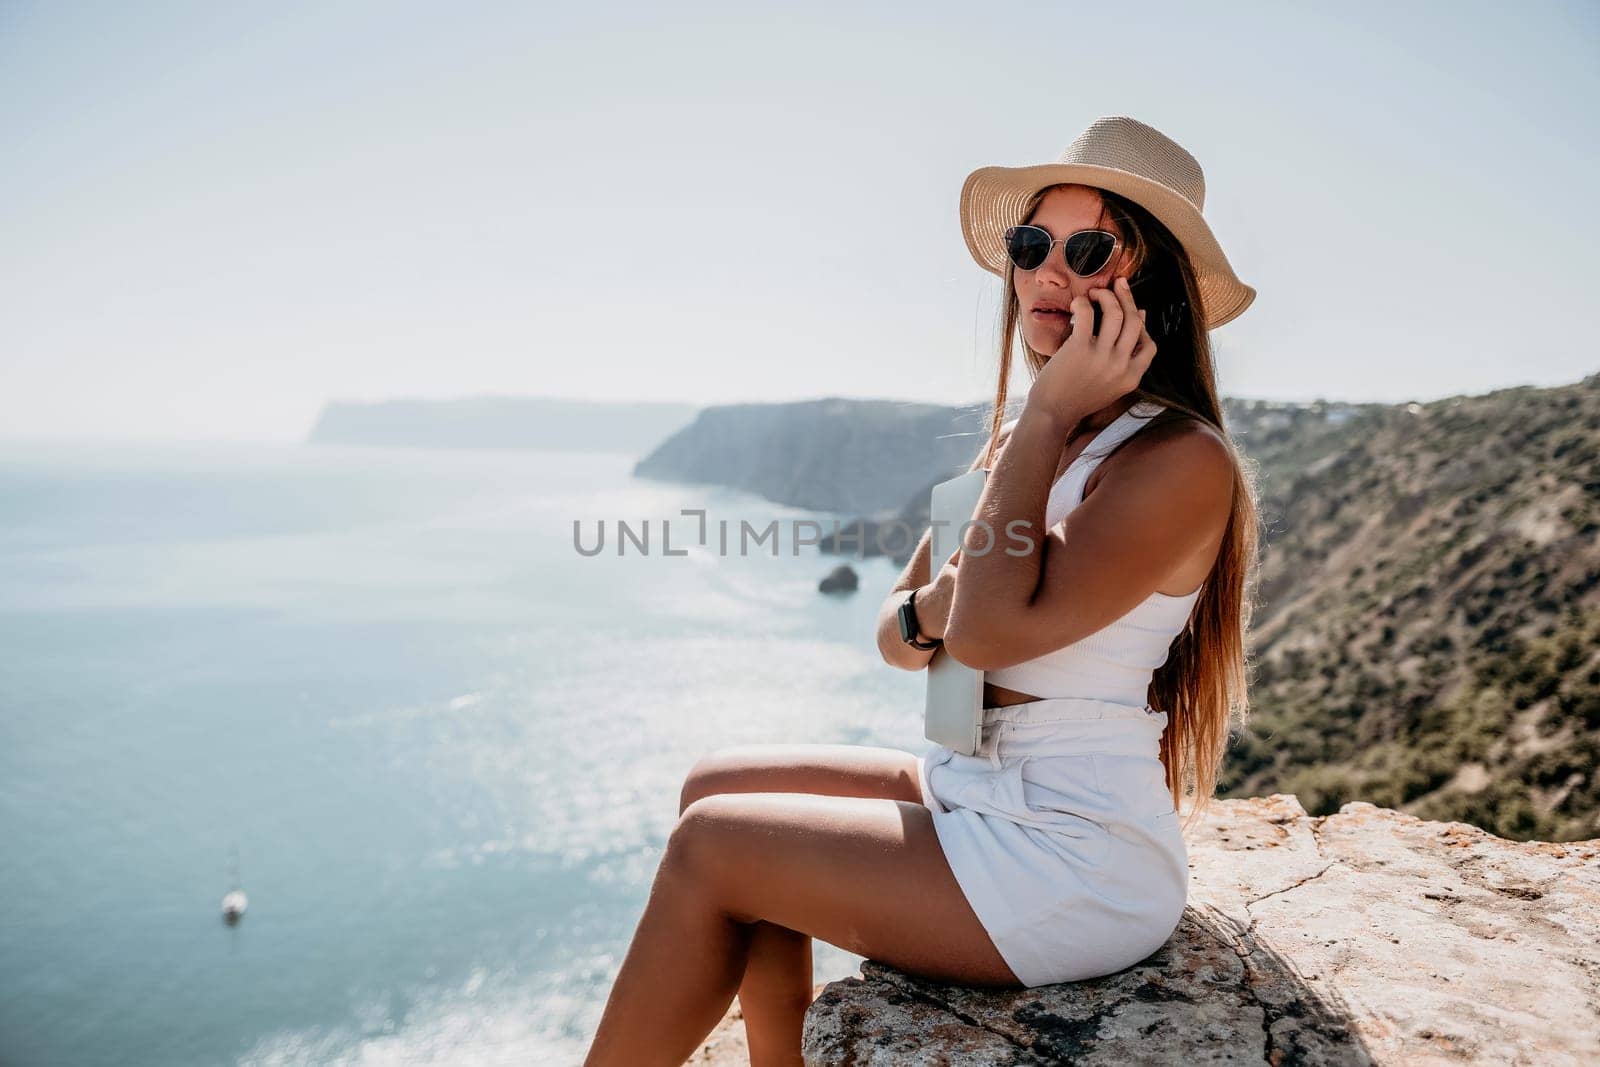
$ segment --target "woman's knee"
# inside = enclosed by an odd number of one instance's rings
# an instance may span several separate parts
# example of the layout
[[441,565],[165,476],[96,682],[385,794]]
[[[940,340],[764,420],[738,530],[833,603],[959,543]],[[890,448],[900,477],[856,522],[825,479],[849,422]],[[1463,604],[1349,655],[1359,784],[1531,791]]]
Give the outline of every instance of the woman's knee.
[[722,746],[700,757],[692,766],[686,775],[680,793],[679,814],[683,814],[694,801],[724,791],[739,772],[742,746]]
[[736,875],[738,868],[737,862],[730,865],[730,830],[735,830],[744,816],[730,797],[713,793],[692,800],[683,807],[678,820],[668,837],[661,862],[662,870],[675,877],[686,877],[701,885],[714,885]]

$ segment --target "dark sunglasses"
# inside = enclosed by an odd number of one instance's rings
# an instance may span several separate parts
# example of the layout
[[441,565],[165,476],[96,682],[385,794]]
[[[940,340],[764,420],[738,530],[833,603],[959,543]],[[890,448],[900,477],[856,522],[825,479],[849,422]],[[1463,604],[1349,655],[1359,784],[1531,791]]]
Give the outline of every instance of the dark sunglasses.
[[1008,228],[1003,236],[1007,253],[1017,270],[1032,271],[1044,264],[1055,244],[1061,243],[1066,265],[1070,271],[1082,277],[1091,277],[1106,268],[1120,242],[1116,235],[1107,231],[1094,229],[1081,230],[1060,239],[1053,239],[1048,231],[1038,226],[1026,224]]

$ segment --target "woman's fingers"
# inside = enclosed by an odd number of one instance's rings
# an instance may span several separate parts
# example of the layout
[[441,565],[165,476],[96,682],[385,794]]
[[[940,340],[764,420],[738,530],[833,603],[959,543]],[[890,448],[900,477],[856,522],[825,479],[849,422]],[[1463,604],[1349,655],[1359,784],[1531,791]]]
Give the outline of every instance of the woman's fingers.
[[1130,370],[1135,380],[1135,388],[1153,360],[1157,350],[1157,346],[1152,337],[1146,332],[1141,323],[1141,331],[1139,343],[1132,355],[1130,366]]
[[1132,313],[1127,318],[1121,332],[1117,338],[1113,350],[1125,358],[1133,358],[1137,347],[1145,335],[1145,323],[1142,313]]
[[1119,338],[1124,320],[1124,316],[1120,298],[1109,290],[1102,288],[1091,290],[1090,296],[1104,310],[1098,339]]
[[1069,305],[1070,313],[1070,324],[1073,336],[1078,333],[1080,325],[1086,329],[1093,321],[1094,304],[1088,297],[1080,295],[1072,300]]
[[1121,332],[1116,337],[1115,350],[1121,354],[1131,358],[1142,337],[1144,326],[1144,313],[1134,302],[1130,287],[1126,278],[1118,277],[1114,283],[1116,295],[1125,312],[1125,318]]
[[1114,280],[1113,290],[1124,307],[1126,316],[1131,319],[1140,312],[1134,300],[1131,290],[1131,286],[1126,277],[1119,276]]

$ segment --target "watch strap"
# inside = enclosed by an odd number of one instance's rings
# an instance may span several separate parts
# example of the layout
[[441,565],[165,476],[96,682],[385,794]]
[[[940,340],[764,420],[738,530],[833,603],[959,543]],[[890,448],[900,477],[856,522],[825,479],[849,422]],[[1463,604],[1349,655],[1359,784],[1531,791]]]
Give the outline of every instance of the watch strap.
[[924,651],[937,649],[943,644],[942,639],[934,638],[926,642],[920,640],[920,629],[918,625],[914,601],[917,589],[912,589],[902,604],[902,615],[909,617],[908,626],[901,628],[910,630],[910,635],[902,634],[903,638],[907,644]]

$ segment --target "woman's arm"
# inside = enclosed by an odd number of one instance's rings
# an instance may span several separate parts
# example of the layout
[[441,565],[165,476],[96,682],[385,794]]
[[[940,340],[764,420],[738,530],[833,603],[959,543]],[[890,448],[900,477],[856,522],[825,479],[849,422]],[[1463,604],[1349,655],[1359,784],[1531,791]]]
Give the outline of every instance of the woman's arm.
[[930,567],[931,529],[925,532],[910,560],[881,607],[877,627],[877,642],[882,658],[892,666],[907,670],[919,670],[925,667],[938,649],[921,650],[905,642],[900,635],[898,620],[898,607],[909,591],[914,588],[921,590],[929,585],[928,576]]
[[[1029,399],[1010,437],[1017,447],[1005,450],[986,481],[973,517],[988,527],[970,527],[962,543],[961,579],[956,585],[945,634],[946,650],[960,662],[978,669],[996,653],[1012,623],[1031,603],[1041,574],[1045,512],[1050,482],[1067,435],[1079,419],[1072,410],[1044,406]],[[970,546],[982,554],[965,551]]]
[[[998,670],[1071,644],[1105,627],[1147,598],[1184,563],[1217,539],[1232,510],[1234,467],[1229,446],[1210,428],[1187,423],[1182,432],[1135,438],[1118,450],[1117,463],[1107,462],[1099,486],[1053,530],[1042,531],[1049,481],[1071,422],[1045,408],[1025,411],[1012,437],[1021,444],[995,466],[975,514],[996,530],[995,547],[981,556],[964,551],[945,635],[946,651],[966,665],[986,671]],[[985,532],[973,527],[965,540],[981,550]],[[1014,538],[1007,538],[1006,523],[1026,519]]]
[[[888,664],[907,670],[919,670],[927,666],[937,649],[920,650],[904,642],[900,635],[898,623],[898,607],[910,589],[916,588],[918,606],[929,605],[934,611],[918,611],[925,636],[942,638],[947,619],[940,616],[938,609],[940,598],[932,597],[933,583],[938,575],[931,575],[931,526],[922,536],[907,565],[886,598],[880,610],[877,626],[877,643],[882,656]],[[1012,429],[1012,423],[1001,428],[996,455],[1002,454]],[[984,447],[969,465],[968,472],[978,469],[988,445],[986,440]],[[943,614],[948,616],[948,604]]]

